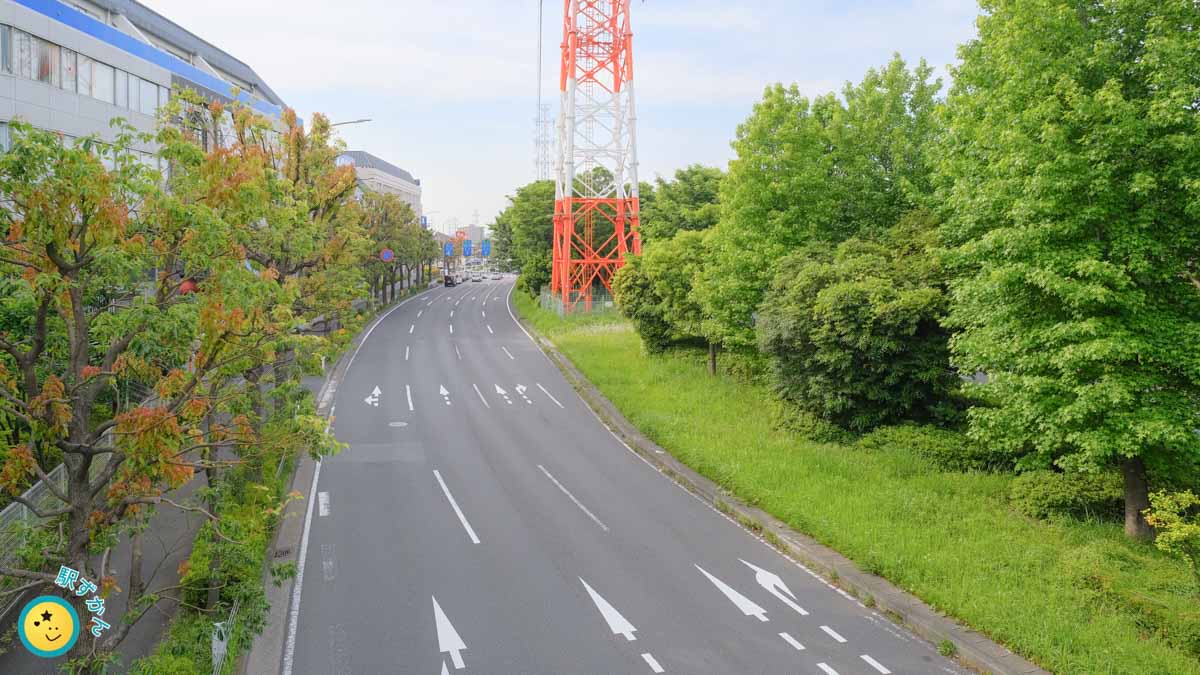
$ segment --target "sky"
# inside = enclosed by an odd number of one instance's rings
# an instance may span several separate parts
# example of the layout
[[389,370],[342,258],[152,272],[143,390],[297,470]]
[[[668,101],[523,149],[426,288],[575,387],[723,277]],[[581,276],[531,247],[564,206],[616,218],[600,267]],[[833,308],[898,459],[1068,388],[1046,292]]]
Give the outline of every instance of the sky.
[[[424,209],[435,229],[491,222],[517,188],[535,178],[533,132],[536,112],[538,0],[288,0],[141,0],[145,4],[250,65],[303,118],[320,111],[336,122],[370,117],[372,122],[338,127],[348,148],[367,151],[406,169],[422,181]],[[640,177],[647,182],[695,162],[724,168],[733,154],[729,143],[767,84],[796,83],[803,93],[814,96],[837,90],[898,53],[912,65],[923,57],[948,84],[947,67],[955,62],[957,46],[975,36],[976,0],[632,0]],[[544,0],[543,95],[555,118],[563,0]]]

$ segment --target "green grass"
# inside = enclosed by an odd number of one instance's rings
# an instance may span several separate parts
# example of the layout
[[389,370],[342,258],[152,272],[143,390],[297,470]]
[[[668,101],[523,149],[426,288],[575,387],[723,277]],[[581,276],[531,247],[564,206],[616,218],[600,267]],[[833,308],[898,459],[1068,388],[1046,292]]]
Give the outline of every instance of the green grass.
[[1147,546],[1126,540],[1119,524],[1066,519],[1037,523],[1017,514],[1007,502],[1010,475],[938,472],[927,461],[903,447],[868,450],[852,444],[821,443],[772,427],[770,394],[765,388],[728,377],[709,378],[700,353],[680,352],[652,358],[643,353],[637,335],[620,319],[562,318],[541,310],[524,294],[514,293],[514,303],[521,314],[546,336],[642,431],[683,461],[745,501],[763,509],[919,597],[932,606],[965,622],[1050,670],[1063,673],[1200,673],[1200,604],[1185,565]]

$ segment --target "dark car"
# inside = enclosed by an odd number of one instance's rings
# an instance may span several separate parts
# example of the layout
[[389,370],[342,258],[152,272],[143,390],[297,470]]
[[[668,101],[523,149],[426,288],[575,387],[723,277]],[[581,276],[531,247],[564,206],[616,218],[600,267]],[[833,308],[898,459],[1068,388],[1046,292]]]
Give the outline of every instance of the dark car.
[[444,278],[444,287],[452,287],[456,285],[456,281],[452,275],[446,275]]

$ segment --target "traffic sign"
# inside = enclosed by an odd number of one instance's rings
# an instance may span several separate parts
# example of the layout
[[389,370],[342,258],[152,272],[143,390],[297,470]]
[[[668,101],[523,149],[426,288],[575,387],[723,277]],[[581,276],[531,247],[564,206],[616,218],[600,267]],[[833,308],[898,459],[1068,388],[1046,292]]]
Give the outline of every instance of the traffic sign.
[[463,242],[463,246],[462,253],[464,257],[470,257],[472,254],[472,240],[466,238]]
[[444,245],[444,256],[449,257],[453,255],[454,246],[452,242],[446,242]]
[[423,228],[427,228],[428,226],[428,220],[427,216],[422,215],[420,218],[420,224]]
[[389,248],[384,248],[380,253],[380,259],[385,262],[391,262],[394,258],[394,252]]
[[491,250],[491,240],[484,240],[481,244],[481,255],[484,257],[489,257]]

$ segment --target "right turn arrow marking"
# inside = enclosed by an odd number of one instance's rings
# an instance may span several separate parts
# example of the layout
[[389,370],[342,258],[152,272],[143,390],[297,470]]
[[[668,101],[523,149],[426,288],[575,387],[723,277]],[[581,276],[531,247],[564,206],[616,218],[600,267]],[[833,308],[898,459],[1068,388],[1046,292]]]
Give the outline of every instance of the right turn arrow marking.
[[758,584],[782,602],[796,611],[803,616],[810,614],[794,601],[795,596],[778,575],[758,567],[744,560],[738,559],[744,564],[755,571],[755,579]]
[[435,619],[438,636],[439,652],[448,652],[455,669],[462,669],[465,665],[462,658],[461,651],[468,649],[462,639],[452,625],[435,598],[431,595],[435,614]]
[[766,615],[766,610],[754,602],[720,580],[710,574],[698,565],[694,565],[703,574],[732,602],[747,616],[754,616],[763,622],[769,621]]
[[580,577],[581,582],[612,631],[614,635],[623,635],[628,642],[636,640],[634,633],[637,629],[627,620],[609,603],[593,589]]

